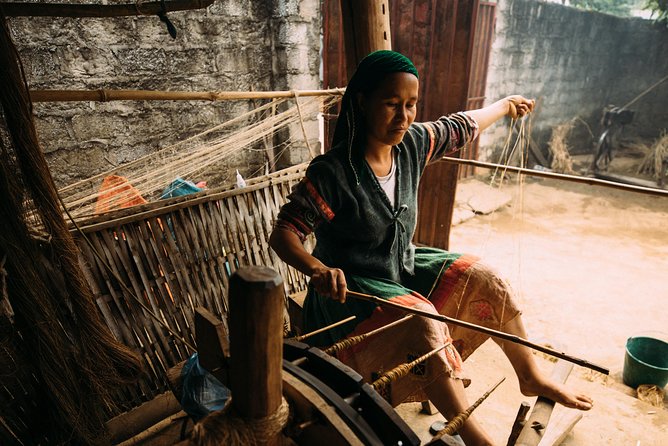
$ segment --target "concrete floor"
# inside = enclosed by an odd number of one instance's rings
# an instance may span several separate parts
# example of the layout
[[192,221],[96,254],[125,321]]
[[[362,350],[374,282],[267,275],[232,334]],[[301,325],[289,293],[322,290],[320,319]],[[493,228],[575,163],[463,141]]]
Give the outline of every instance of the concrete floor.
[[[626,338],[643,334],[668,339],[668,282],[668,198],[550,180],[528,179],[520,184],[514,176],[498,190],[490,191],[485,178],[461,181],[457,194],[462,222],[454,226],[451,235],[451,250],[477,254],[507,277],[518,294],[530,340],[548,344],[572,355],[609,368],[611,373],[609,377],[575,366],[567,383],[593,397],[595,404],[564,441],[565,445],[603,445],[668,446],[668,402],[662,407],[654,407],[637,399],[634,390],[621,382]],[[499,444],[505,444],[520,403],[525,400],[534,403],[520,394],[512,368],[493,342],[489,341],[464,364],[474,383],[466,391],[473,402],[502,376],[508,378],[476,411],[477,417]],[[419,404],[404,404],[397,409],[424,441],[429,440],[428,427],[441,416],[419,415]],[[494,197],[500,207],[490,214],[472,217],[465,211],[472,197]],[[554,364],[540,352],[535,357],[548,374]]]

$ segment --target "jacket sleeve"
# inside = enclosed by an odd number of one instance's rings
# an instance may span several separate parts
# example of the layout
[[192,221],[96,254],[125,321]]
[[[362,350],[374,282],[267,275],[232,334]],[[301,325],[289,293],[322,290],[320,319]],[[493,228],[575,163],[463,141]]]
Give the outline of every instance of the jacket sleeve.
[[474,140],[478,136],[479,130],[477,122],[463,112],[459,112],[446,116],[444,116],[435,121],[422,123],[419,125],[423,126],[427,143],[426,146],[425,164],[436,161],[443,157],[456,152],[466,145]]
[[336,201],[336,190],[331,171],[324,166],[316,158],[307,170],[306,175],[292,190],[288,197],[288,202],[282,206],[275,223],[274,227],[288,230],[296,234],[302,242],[322,223],[331,221],[335,215],[330,204]]

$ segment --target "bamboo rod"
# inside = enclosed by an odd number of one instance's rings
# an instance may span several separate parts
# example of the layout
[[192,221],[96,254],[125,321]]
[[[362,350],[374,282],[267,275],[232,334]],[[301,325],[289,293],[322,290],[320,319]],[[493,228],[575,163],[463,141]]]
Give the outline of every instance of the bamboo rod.
[[263,91],[169,91],[147,90],[111,90],[107,89],[89,90],[30,90],[31,102],[58,102],[91,101],[103,102],[118,101],[138,101],[145,100],[152,101],[175,100],[192,100],[213,101],[291,98],[298,96],[320,96],[343,95],[345,91],[344,87],[322,90]]
[[475,402],[464,411],[460,413],[447,423],[448,424],[433,437],[432,441],[439,439],[445,435],[451,435],[455,433],[460,429],[461,429],[466,421],[477,407],[484,402],[489,395],[502,383],[505,381],[506,377],[504,377],[488,390]]
[[648,187],[629,185],[611,181],[558,173],[541,171],[511,166],[485,162],[448,157],[443,157],[442,160],[452,164],[459,164],[491,169],[500,169],[525,175],[562,180],[574,182],[607,187],[628,191],[668,197],[668,190],[658,189]]
[[76,18],[85,17],[91,18],[153,15],[163,12],[203,9],[213,4],[215,0],[172,0],[164,2],[154,2],[142,3],[138,1],[133,3],[108,5],[100,4],[74,4],[52,3],[2,2],[0,6],[6,16],[11,17],[24,16],[39,17],[72,17]]
[[[108,214],[100,214],[103,216],[93,216],[92,222],[84,221],[81,226],[82,230],[87,233],[148,218],[154,216],[158,216],[184,208],[196,205],[200,203],[226,199],[266,187],[274,181],[282,181],[282,179],[277,179],[249,185],[241,189],[233,189],[223,190],[222,192],[210,191],[201,192],[193,198],[189,198],[190,196],[182,196],[136,206],[112,212]],[[293,175],[298,178],[303,177],[303,173],[294,173]],[[81,221],[85,216],[77,217],[77,221]],[[102,218],[113,218],[114,219],[105,220]]]
[[452,318],[439,314],[434,314],[427,311],[409,307],[387,300],[382,299],[376,296],[351,291],[347,291],[347,296],[363,300],[372,302],[378,305],[396,308],[406,312],[419,315],[424,317],[481,332],[493,337],[520,344],[578,365],[584,367],[609,375],[609,370],[601,366],[593,364],[585,360],[574,357],[563,352],[559,352],[553,349],[533,343],[523,338],[507,333]]
[[305,334],[291,338],[289,339],[296,341],[302,341],[317,334],[321,333],[349,322],[354,320],[357,317],[353,315],[347,318],[321,328]]

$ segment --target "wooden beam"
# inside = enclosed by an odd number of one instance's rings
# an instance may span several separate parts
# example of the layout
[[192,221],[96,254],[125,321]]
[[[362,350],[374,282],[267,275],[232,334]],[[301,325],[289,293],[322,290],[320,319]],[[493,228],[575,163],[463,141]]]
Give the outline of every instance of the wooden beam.
[[202,307],[195,308],[195,326],[196,342],[198,353],[198,359],[201,366],[216,377],[223,385],[228,385],[228,361],[230,354],[229,347],[228,334],[223,322],[207,309]]
[[73,4],[51,3],[1,2],[0,7],[5,16],[12,17],[24,16],[35,17],[54,17],[91,18],[154,15],[163,12],[202,9],[212,5],[215,0],[172,0],[164,2],[157,2],[118,4],[107,5],[101,4]]
[[[256,266],[241,269],[230,278],[230,312],[229,322],[231,349],[230,380],[234,413],[244,419],[255,419],[265,417],[276,412],[282,404],[283,293],[282,278],[272,268]],[[279,444],[278,437],[265,443],[271,445]]]
[[545,433],[538,446],[557,446],[561,444],[566,437],[572,430],[575,425],[583,417],[582,412],[574,409],[562,413],[560,417],[555,419],[550,425],[548,430]]
[[[518,446],[537,446],[542,438],[549,421],[555,402],[543,397],[538,397],[531,413],[518,437],[516,444]],[[568,377],[574,365],[560,359],[556,364],[551,375],[552,380],[559,383],[564,383]]]
[[89,101],[106,102],[128,100],[136,101],[145,100],[193,100],[214,101],[288,98],[297,96],[316,96],[343,95],[346,89],[340,88],[324,90],[262,91],[211,91],[207,92],[187,91],[128,90],[110,90],[106,89],[90,90],[30,90],[31,102],[56,102]]
[[181,407],[175,396],[172,392],[165,392],[133,409],[117,416],[107,422],[106,425],[110,435],[110,440],[112,444],[120,443],[139,434],[159,422],[180,411]]
[[345,43],[346,61],[349,79],[351,77],[360,61],[372,51],[392,48],[391,41],[389,7],[388,0],[341,0],[341,8]]

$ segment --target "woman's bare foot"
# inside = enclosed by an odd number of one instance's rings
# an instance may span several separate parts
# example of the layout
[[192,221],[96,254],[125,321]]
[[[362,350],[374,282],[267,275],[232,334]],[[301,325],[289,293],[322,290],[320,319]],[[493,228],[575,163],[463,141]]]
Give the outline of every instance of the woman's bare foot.
[[585,411],[590,410],[593,406],[593,401],[589,396],[574,392],[562,384],[561,384],[543,377],[524,382],[520,379],[520,389],[522,394],[526,396],[542,396],[565,406],[565,407],[577,409]]

